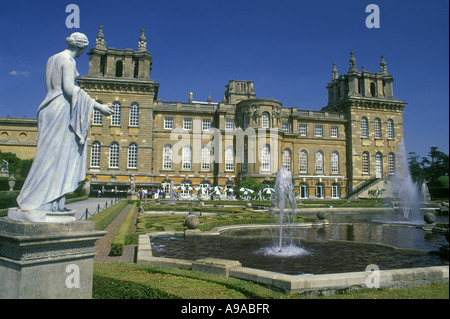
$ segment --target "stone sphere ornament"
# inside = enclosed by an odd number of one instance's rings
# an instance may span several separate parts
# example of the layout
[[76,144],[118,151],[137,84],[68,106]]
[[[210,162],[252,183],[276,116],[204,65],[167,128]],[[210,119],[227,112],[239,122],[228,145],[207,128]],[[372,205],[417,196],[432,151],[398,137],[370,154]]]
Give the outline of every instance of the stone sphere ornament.
[[186,226],[190,229],[197,229],[199,225],[199,219],[197,215],[193,214],[190,214],[186,217],[185,222]]
[[325,220],[326,214],[324,211],[321,211],[316,214],[316,215],[319,220]]
[[424,221],[428,224],[433,224],[435,222],[436,218],[434,214],[430,212],[427,212],[424,216]]

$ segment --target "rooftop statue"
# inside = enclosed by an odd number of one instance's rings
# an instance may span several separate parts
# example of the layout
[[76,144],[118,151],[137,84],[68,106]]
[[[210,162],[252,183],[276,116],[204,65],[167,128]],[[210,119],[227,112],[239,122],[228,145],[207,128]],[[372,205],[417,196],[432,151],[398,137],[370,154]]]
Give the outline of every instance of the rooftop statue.
[[45,98],[38,108],[38,137],[36,154],[31,168],[17,201],[21,209],[58,212],[65,211],[65,194],[74,191],[86,176],[87,154],[87,146],[86,139],[94,108],[106,116],[112,115],[113,111],[109,106],[99,104],[75,84],[75,80],[79,77],[76,67],[75,59],[83,54],[89,43],[87,38],[83,33],[75,32],[66,38],[67,49],[50,57],[46,67],[46,87],[47,93]]

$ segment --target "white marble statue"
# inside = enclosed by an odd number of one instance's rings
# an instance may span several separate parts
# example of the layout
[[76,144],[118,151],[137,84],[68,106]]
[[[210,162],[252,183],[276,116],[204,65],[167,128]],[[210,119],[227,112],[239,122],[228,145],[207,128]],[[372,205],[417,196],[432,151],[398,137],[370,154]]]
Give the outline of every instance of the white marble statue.
[[94,108],[107,116],[113,113],[111,107],[97,103],[83,90],[76,86],[75,81],[79,76],[76,67],[75,58],[82,55],[89,43],[87,38],[83,33],[75,32],[66,39],[67,49],[50,57],[46,67],[46,85],[47,93],[45,98],[38,109],[38,137],[36,154],[31,168],[17,200],[20,209],[59,212],[65,210],[65,194],[74,191],[86,176],[87,154],[87,146],[86,139]]

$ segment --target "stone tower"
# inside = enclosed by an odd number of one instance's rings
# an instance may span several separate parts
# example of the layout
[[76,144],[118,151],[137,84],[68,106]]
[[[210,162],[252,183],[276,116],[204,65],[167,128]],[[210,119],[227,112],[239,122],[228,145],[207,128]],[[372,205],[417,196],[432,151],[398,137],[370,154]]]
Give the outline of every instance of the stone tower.
[[[99,113],[94,112],[91,130],[88,141],[90,149],[93,145],[99,149],[99,162],[88,160],[88,175],[93,176],[92,181],[127,183],[134,179],[134,174],[139,171],[152,172],[153,145],[152,136],[154,103],[158,98],[159,83],[155,83],[150,77],[152,66],[152,57],[147,48],[147,41],[144,28],[139,38],[137,50],[127,49],[121,51],[111,47],[107,48],[102,25],[100,27],[95,46],[89,51],[89,68],[88,75],[78,80],[79,85],[94,98],[101,103],[111,105],[115,113],[109,118],[105,118]],[[130,162],[129,152],[137,153],[140,157],[151,159],[147,161]],[[116,153],[111,156],[111,145]],[[119,167],[126,167],[126,170],[119,170]],[[116,162],[110,159],[117,158]]]
[[346,129],[347,141],[347,160],[348,194],[352,194],[364,186],[381,179],[385,180],[395,173],[395,155],[403,135],[403,109],[407,104],[393,97],[393,77],[387,72],[387,63],[381,55],[380,72],[375,73],[367,72],[363,65],[359,72],[353,52],[351,52],[348,72],[339,76],[336,64],[333,65],[331,82],[327,85],[328,93],[328,104],[322,111],[345,113],[348,120]]

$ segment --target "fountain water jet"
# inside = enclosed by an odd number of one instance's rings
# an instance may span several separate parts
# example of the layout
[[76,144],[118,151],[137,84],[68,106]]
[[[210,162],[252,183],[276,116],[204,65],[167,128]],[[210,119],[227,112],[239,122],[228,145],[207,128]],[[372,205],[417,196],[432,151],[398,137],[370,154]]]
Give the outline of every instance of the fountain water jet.
[[[304,249],[294,245],[291,233],[296,222],[296,210],[297,210],[291,172],[284,167],[281,167],[277,174],[275,185],[275,193],[272,211],[274,220],[275,220],[274,224],[278,230],[278,238],[274,246],[265,248],[263,253],[267,255],[290,256],[296,256],[308,253]],[[272,237],[276,240],[276,235]]]
[[399,203],[399,207],[401,210],[405,219],[421,219],[417,216],[420,212],[420,202],[422,201],[422,197],[420,193],[417,185],[412,179],[409,168],[406,149],[403,138],[399,144],[399,148],[396,154],[396,174],[391,180],[392,193],[400,199]]

